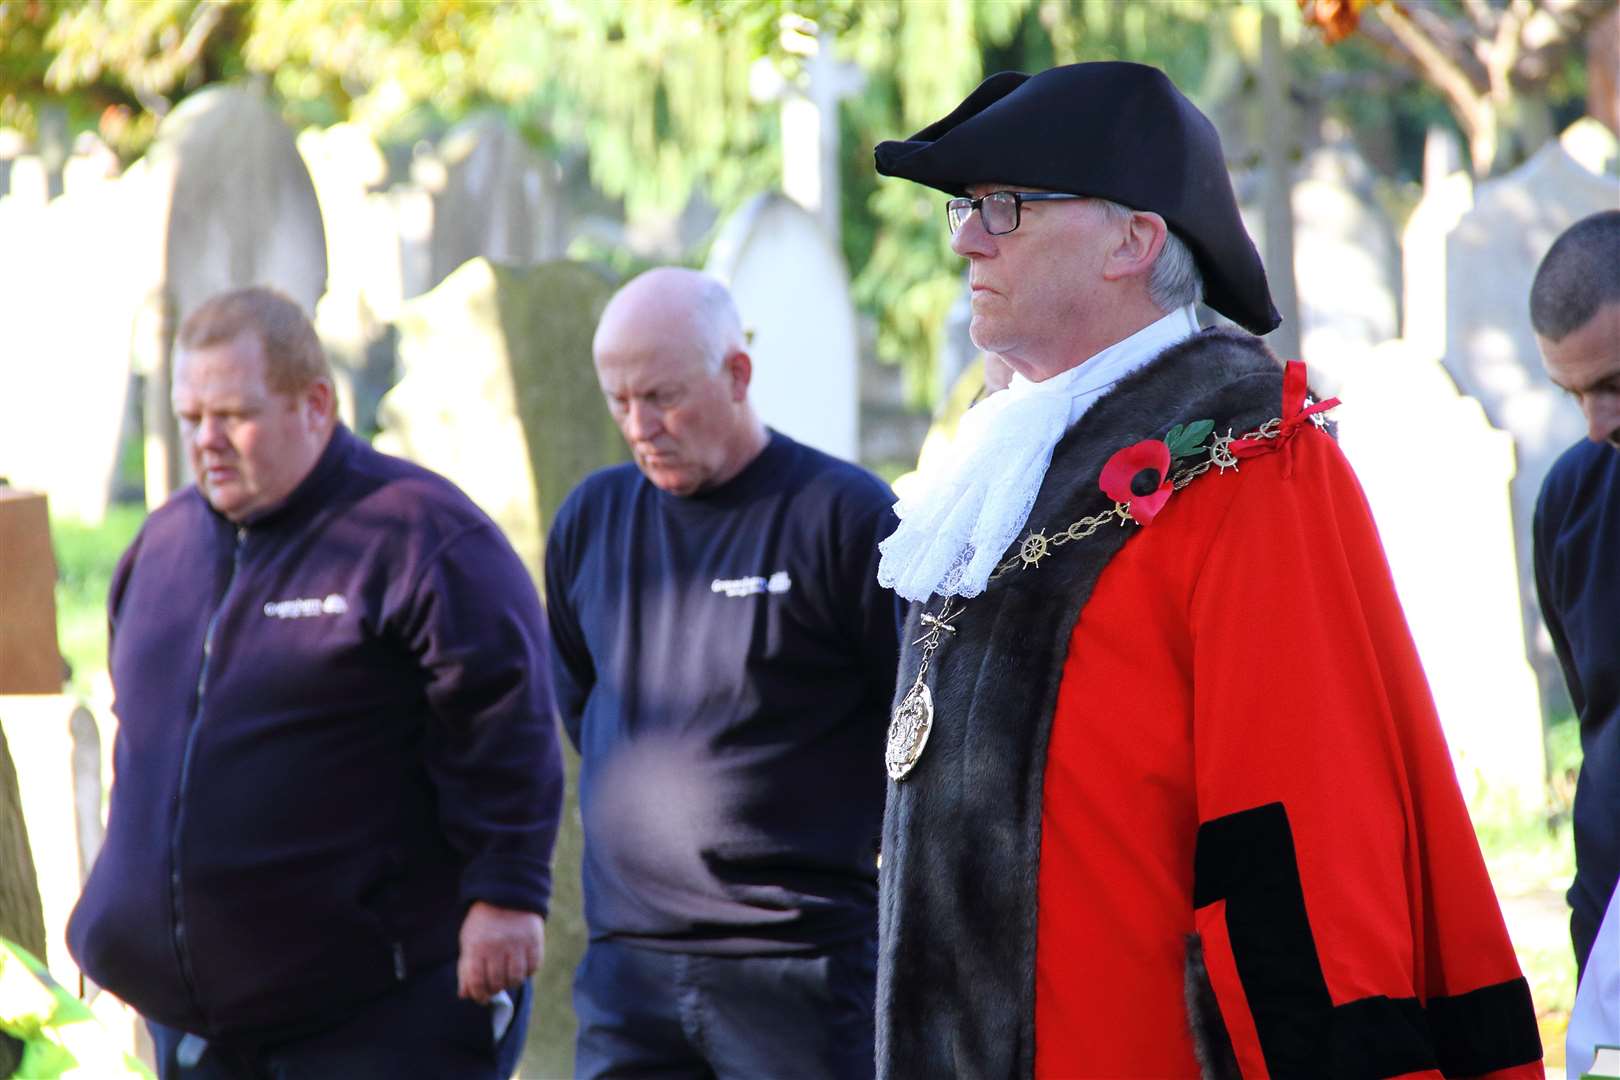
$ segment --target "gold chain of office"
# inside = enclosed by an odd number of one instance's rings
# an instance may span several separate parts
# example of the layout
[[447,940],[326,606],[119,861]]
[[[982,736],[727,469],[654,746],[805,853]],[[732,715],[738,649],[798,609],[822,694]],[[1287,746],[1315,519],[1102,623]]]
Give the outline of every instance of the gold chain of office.
[[[885,757],[888,774],[896,781],[903,779],[920,757],[932,728],[934,712],[931,691],[925,679],[932,660],[947,634],[957,632],[953,623],[965,610],[965,603],[952,609],[958,598],[947,595],[937,615],[924,612],[919,619],[927,632],[911,644],[923,646],[915,681],[895,709],[890,723]],[[1017,551],[994,569],[987,581],[994,581],[1014,571],[1037,568],[1043,559],[1068,543],[1086,539],[1108,524],[1134,523],[1128,503],[1118,501],[1109,510],[1075,520],[1049,537],[1043,529],[1029,532],[1020,543]],[[1283,418],[1275,417],[1236,440],[1230,433],[1212,437],[1203,460],[1171,472],[1172,490],[1180,490],[1213,468],[1222,473],[1237,469],[1239,460],[1231,448],[1233,443],[1277,439],[1282,433]]]

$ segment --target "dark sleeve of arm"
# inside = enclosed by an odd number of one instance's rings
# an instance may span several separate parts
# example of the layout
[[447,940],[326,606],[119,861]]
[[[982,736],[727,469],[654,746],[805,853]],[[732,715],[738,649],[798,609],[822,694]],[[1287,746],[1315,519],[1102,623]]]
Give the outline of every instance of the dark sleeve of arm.
[[129,580],[144,531],[138,535],[121,556],[117,563],[111,578],[107,599],[107,623],[108,655],[111,655],[112,642],[118,626],[123,596]]
[[548,620],[552,643],[550,659],[556,704],[563,728],[576,751],[580,748],[581,724],[585,705],[595,681],[595,672],[571,594],[577,567],[572,540],[576,519],[570,498],[561,508],[546,544],[544,568]]
[[841,574],[849,601],[850,631],[859,648],[874,698],[880,700],[885,713],[894,690],[899,650],[899,638],[906,611],[905,603],[897,594],[877,584],[877,569],[881,555],[878,545],[893,532],[898,523],[891,507],[895,498],[887,486],[873,478],[859,500],[851,500],[848,505],[849,521],[842,531]]
[[480,524],[454,536],[431,558],[412,593],[406,641],[426,677],[426,692],[437,721],[426,736],[426,767],[438,793],[440,822],[447,840],[465,859],[460,898],[464,906],[478,899],[502,907],[546,914],[551,885],[550,862],[561,810],[563,775],[549,689],[546,623],[536,590],[516,554],[494,525]]
[[1559,600],[1553,573],[1557,524],[1563,513],[1562,500],[1557,499],[1552,490],[1556,470],[1549,478],[1537,501],[1533,521],[1533,561],[1535,582],[1541,614],[1549,632],[1576,714],[1583,709],[1585,695],[1575,666],[1558,607]]

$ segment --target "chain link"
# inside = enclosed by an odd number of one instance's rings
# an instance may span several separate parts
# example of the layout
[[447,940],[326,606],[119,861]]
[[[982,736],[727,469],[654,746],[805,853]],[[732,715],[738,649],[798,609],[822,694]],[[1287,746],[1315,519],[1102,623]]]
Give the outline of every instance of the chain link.
[[[1052,550],[1089,537],[1109,523],[1138,524],[1131,517],[1126,503],[1117,502],[1110,510],[1075,520],[1048,539],[1043,529],[1030,532],[1020,543],[1019,552],[996,567],[987,580],[994,581],[1016,570],[1036,567]],[[923,683],[930,666],[932,657],[939,648],[946,633],[954,633],[956,628],[949,623],[964,611],[966,607],[950,611],[955,598],[947,597],[937,616],[925,614],[921,617],[929,630],[912,644],[922,644],[922,655],[913,686]],[[1185,467],[1172,473],[1172,490],[1180,490],[1215,467],[1236,469],[1237,461],[1226,447],[1235,440],[1229,432],[1226,436],[1218,436],[1206,450],[1208,455],[1198,464]],[[1271,418],[1259,428],[1239,437],[1243,440],[1277,439],[1281,430],[1282,418]]]
[[[1104,525],[1116,521],[1122,526],[1128,523],[1135,524],[1125,503],[1116,503],[1112,509],[1074,521],[1048,539],[1043,529],[1031,532],[1021,541],[1019,551],[994,569],[988,580],[994,581],[1011,572],[1034,567],[1053,550],[1071,542],[1088,538]],[[1172,489],[1179,491],[1216,466],[1236,468],[1236,461],[1225,448],[1234,440],[1229,431],[1226,437],[1217,436],[1215,442],[1205,449],[1208,454],[1203,461],[1172,473]],[[1275,416],[1255,430],[1240,436],[1241,440],[1275,439],[1280,435],[1282,419]],[[1223,464],[1217,457],[1217,450],[1230,464]]]

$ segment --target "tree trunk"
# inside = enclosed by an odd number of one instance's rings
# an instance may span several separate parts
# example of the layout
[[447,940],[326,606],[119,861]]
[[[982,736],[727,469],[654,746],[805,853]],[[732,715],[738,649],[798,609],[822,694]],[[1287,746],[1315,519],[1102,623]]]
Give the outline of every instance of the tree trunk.
[[35,868],[21,807],[18,779],[3,731],[0,729],[0,936],[15,942],[43,960],[45,956],[46,936]]

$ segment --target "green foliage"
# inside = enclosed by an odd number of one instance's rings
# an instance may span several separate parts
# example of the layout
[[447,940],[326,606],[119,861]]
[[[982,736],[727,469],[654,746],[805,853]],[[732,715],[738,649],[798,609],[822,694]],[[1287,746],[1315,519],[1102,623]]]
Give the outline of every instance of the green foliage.
[[113,505],[102,525],[93,526],[68,518],[54,519],[51,524],[53,547],[58,567],[56,594],[59,647],[73,669],[72,692],[82,696],[90,693],[92,680],[105,671],[107,662],[106,619],[107,593],[117,561],[133,539],[146,515],[143,507],[132,505]]
[[[879,357],[902,367],[914,400],[928,397],[946,311],[961,291],[961,261],[949,251],[939,194],[874,175],[870,148],[879,141],[906,136],[947,113],[987,74],[1086,60],[1121,59],[1157,64],[1207,109],[1252,86],[1260,15],[1272,11],[1298,46],[1289,57],[1292,89],[1362,131],[1379,168],[1414,175],[1426,126],[1450,118],[1439,95],[1408,74],[1392,79],[1390,62],[1358,39],[1329,50],[1304,41],[1292,0],[610,0],[0,0],[0,123],[31,127],[35,110],[47,100],[65,103],[73,127],[95,126],[127,160],[139,154],[176,100],[214,80],[246,77],[266,85],[295,125],[352,119],[388,143],[431,137],[475,110],[497,108],[543,153],[582,146],[593,185],[631,216],[671,215],[697,196],[724,213],[779,182],[780,136],[776,105],[753,94],[761,74],[796,81],[814,49],[828,48],[866,73],[866,87],[839,108],[843,246],[858,304],[876,321]],[[1548,85],[1575,94],[1584,80],[1578,58]],[[1267,120],[1251,109],[1249,143]]]

